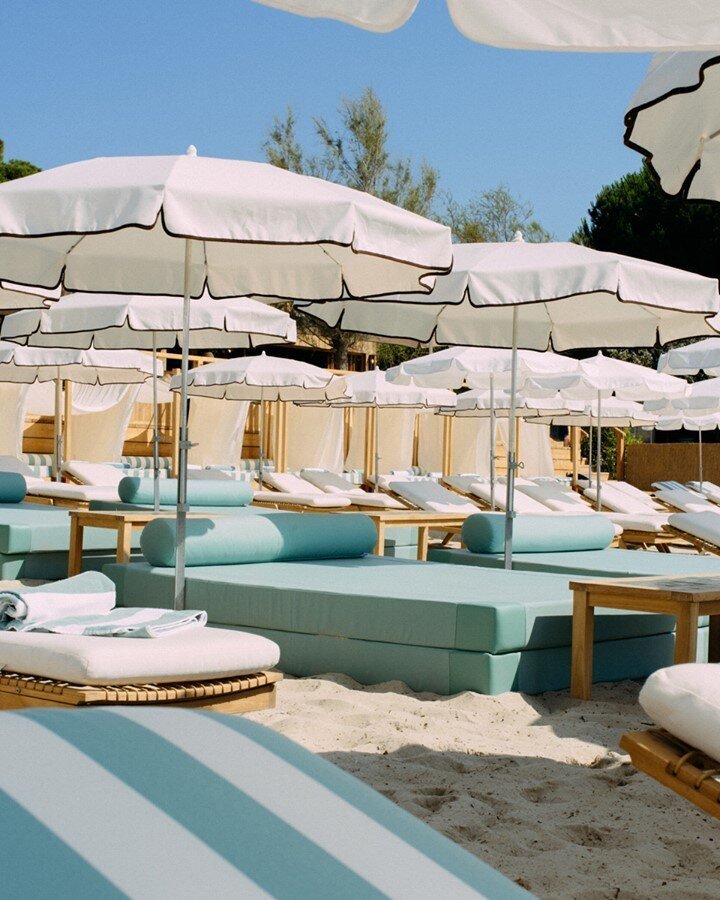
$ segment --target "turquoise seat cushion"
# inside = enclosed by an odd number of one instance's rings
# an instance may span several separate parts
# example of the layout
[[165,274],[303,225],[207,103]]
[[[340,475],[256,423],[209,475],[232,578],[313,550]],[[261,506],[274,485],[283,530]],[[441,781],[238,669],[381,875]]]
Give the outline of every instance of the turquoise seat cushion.
[[[615,533],[612,523],[606,517],[586,515],[536,515],[528,514],[515,518],[513,533],[513,553],[548,553],[566,551],[599,550],[609,547],[614,539]],[[471,552],[495,554],[503,552],[505,537],[505,516],[501,513],[484,513],[467,517],[462,529],[462,540]]]
[[27,486],[24,476],[18,472],[0,471],[0,504],[14,504],[22,502],[25,499]]
[[[205,609],[212,624],[271,629],[390,643],[501,653],[535,647],[569,646],[571,641],[572,598],[567,576],[487,570],[480,574],[475,568],[368,556],[363,558],[195,567],[187,570],[186,601],[188,608]],[[117,584],[119,604],[132,606],[152,596],[154,606],[171,607],[174,595],[174,570],[133,564],[106,567],[105,571]],[[674,617],[597,610],[596,637],[600,640],[672,632],[675,622]]]
[[[0,504],[0,554],[19,554],[33,552],[56,551],[68,551],[70,538],[70,518],[67,509],[32,503]],[[84,530],[84,550],[108,550],[116,547],[117,537],[115,531],[107,529],[88,528]],[[134,535],[133,546],[139,546],[139,535]]]
[[[253,498],[253,492],[248,483],[227,479],[206,479],[201,480],[190,480],[187,485],[188,503],[192,506],[225,507],[237,507],[249,505]],[[119,482],[118,489],[119,497],[124,503],[146,505],[154,503],[154,479],[141,477],[125,477]],[[165,505],[173,505],[177,503],[178,483],[176,479],[161,479],[159,483],[160,504]]]
[[[664,575],[720,575],[720,557],[692,555],[684,553],[662,553],[610,548],[605,550],[558,552],[550,553],[513,553],[513,569],[517,571],[565,574],[570,576],[622,577]],[[429,551],[428,558],[434,562],[467,566],[502,569],[504,565],[503,553],[489,554],[473,553],[467,550],[437,547]]]
[[[187,523],[186,546],[186,563],[187,567],[216,566],[296,560],[360,557],[373,551],[377,540],[377,531],[371,519],[363,514],[306,514],[287,512],[280,515],[245,517],[188,518]],[[142,530],[141,547],[147,561],[158,568],[175,566],[176,523],[174,519],[165,518],[152,521]]]

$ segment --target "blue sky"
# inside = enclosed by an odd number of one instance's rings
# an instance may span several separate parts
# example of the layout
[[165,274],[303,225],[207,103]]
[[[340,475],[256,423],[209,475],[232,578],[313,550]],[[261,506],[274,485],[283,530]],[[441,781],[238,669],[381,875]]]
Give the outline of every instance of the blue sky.
[[0,11],[3,51],[0,57],[0,135],[6,142],[6,156],[29,159],[44,168],[92,156],[183,152],[190,142],[203,154],[261,160],[263,139],[274,117],[292,105],[302,123],[317,115],[331,120],[341,97],[356,96],[368,84],[374,87],[389,112],[393,150],[430,162],[441,170],[442,187],[461,201],[501,182],[534,206],[537,218],[559,239],[568,238],[601,186],[640,166],[640,157],[622,146],[622,119],[626,104],[647,68],[648,57],[637,55],[544,54],[496,50],[469,42],[454,29],[442,0],[423,0],[409,25],[390,35],[374,35],[336,23],[298,18],[242,0],[26,0],[18,4],[5,0]]

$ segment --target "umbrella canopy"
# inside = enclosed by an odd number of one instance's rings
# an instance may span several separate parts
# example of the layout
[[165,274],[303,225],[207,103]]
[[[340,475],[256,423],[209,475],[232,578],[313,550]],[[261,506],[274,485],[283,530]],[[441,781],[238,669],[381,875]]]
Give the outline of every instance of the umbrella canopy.
[[45,308],[49,298],[41,295],[19,290],[0,284],[0,313],[11,312],[17,310]]
[[566,398],[572,400],[591,400],[600,397],[606,399],[614,396],[620,399],[637,401],[666,399],[674,396],[681,397],[686,393],[687,384],[683,379],[659,372],[638,364],[609,357],[600,352],[596,356],[579,362],[575,373],[555,376],[537,376],[526,380],[525,391],[536,396],[542,395],[543,389],[553,391],[557,390]]
[[672,349],[661,356],[658,365],[658,371],[676,375],[693,375],[701,372],[713,376],[720,376],[720,338],[710,338],[686,346]]
[[717,42],[712,52],[676,53],[654,57],[644,81],[635,92],[625,116],[625,144],[642,154],[661,187],[667,194],[685,199],[698,199],[720,201],[720,106],[716,103],[720,84],[720,54]]
[[602,425],[620,428],[631,427],[639,427],[649,425],[653,426],[658,419],[654,414],[645,410],[641,404],[633,401],[612,398],[607,400],[594,400],[586,404],[574,403],[570,401],[565,403],[571,407],[569,411],[561,412],[532,419],[534,423],[541,424],[567,426],[587,426],[598,422],[599,415]]
[[676,411],[675,414],[662,415],[650,426],[645,426],[648,430],[671,431],[684,429],[690,431],[704,432],[713,430],[720,427],[720,412],[698,414],[688,411]]
[[[465,391],[458,395],[455,404],[438,410],[438,414],[461,417],[498,418],[505,418],[509,417],[513,399],[509,391],[503,390],[492,393],[481,389]],[[516,398],[515,407],[515,415],[522,418],[532,419],[538,416],[550,416],[571,411],[572,404],[559,394],[542,398],[523,395]]]
[[84,384],[128,384],[141,383],[154,375],[162,376],[162,365],[153,366],[152,358],[147,354],[137,351],[110,351],[24,347],[8,341],[0,341],[0,381],[30,383],[37,381],[50,381],[59,379]]
[[[34,346],[120,349],[133,348],[156,349],[172,349],[183,336],[183,303],[181,298],[79,293],[65,296],[48,308],[27,310],[4,317],[0,338]],[[288,314],[276,308],[249,298],[233,298],[218,300],[205,296],[190,303],[190,348],[251,347],[265,343],[294,342],[296,338],[296,324]]]
[[303,310],[332,326],[389,340],[420,344],[491,347],[512,347],[513,309],[519,309],[517,328],[518,347],[546,351],[551,344],[558,351],[589,347],[629,347],[648,346],[684,338],[717,334],[707,321],[720,307],[717,280],[643,260],[595,250],[572,243],[526,243],[519,234],[511,243],[456,244],[453,272],[439,278],[431,295],[397,295],[382,302],[339,301],[322,304],[302,304]]
[[[478,347],[450,347],[403,363],[388,370],[387,376],[390,380],[400,383],[407,383],[411,379],[418,385],[444,387],[454,389],[467,385],[474,388],[486,389],[491,385],[500,389],[509,387],[512,363],[512,353],[505,349]],[[568,374],[577,370],[577,361],[549,352],[523,351],[517,353],[518,380],[521,386],[526,376]]]
[[0,185],[0,277],[22,284],[76,291],[182,296],[185,303],[181,368],[175,608],[184,608],[188,441],[187,432],[187,389],[190,298],[209,293],[212,297],[258,296],[321,299],[350,295],[375,296],[394,291],[431,290],[435,275],[451,268],[452,254],[449,229],[363,193],[314,178],[294,174],[266,164],[198,157],[194,146],[184,156],[100,158],[52,169]]
[[645,404],[645,409],[659,415],[673,417],[680,413],[695,416],[702,416],[720,410],[720,378],[712,378],[689,385],[684,395],[665,399],[648,400]]
[[378,408],[388,407],[411,408],[435,408],[454,405],[455,396],[450,390],[422,386],[411,379],[405,385],[388,379],[387,373],[375,367],[375,369],[346,376],[344,380],[345,386],[345,395],[333,402],[332,406]]
[[[448,9],[457,28],[467,37],[479,43],[514,49],[596,51],[639,51],[714,48],[720,46],[720,25],[714,0],[691,0],[683,5],[671,0],[578,0],[508,0],[447,0]],[[266,5],[306,16],[333,18],[371,31],[389,32],[403,25],[415,11],[417,0],[255,0]]]

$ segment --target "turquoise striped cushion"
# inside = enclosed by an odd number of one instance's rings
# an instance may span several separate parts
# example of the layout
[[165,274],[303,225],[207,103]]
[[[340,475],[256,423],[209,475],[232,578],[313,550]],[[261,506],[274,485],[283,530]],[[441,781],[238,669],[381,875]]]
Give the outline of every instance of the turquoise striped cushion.
[[12,851],[3,855],[2,894],[14,897],[219,897],[358,898],[397,896],[522,898],[530,895],[497,872],[351,776],[263,726],[238,717],[173,709],[39,710],[3,713],[0,719],[0,743],[12,765],[0,766],[0,815],[6,833],[12,835]]

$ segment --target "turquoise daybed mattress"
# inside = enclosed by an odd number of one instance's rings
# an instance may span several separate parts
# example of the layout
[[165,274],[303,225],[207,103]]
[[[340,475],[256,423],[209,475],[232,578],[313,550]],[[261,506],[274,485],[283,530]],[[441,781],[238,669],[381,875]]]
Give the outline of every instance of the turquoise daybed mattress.
[[[469,690],[492,694],[513,690],[535,693],[569,687],[572,602],[568,575],[486,569],[482,574],[474,567],[369,556],[376,537],[374,526],[363,514],[288,514],[254,517],[251,529],[235,517],[189,519],[186,564],[186,606],[206,610],[211,625],[240,628],[270,637],[280,645],[283,671],[302,676],[337,670],[369,684],[398,678],[414,689],[446,694]],[[596,680],[645,677],[656,669],[672,663],[675,618],[599,609],[596,620]],[[146,526],[141,542],[146,562],[106,566],[104,570],[118,586],[118,604],[131,606],[152,596],[153,605],[170,607],[174,592],[174,521],[162,518]]]

